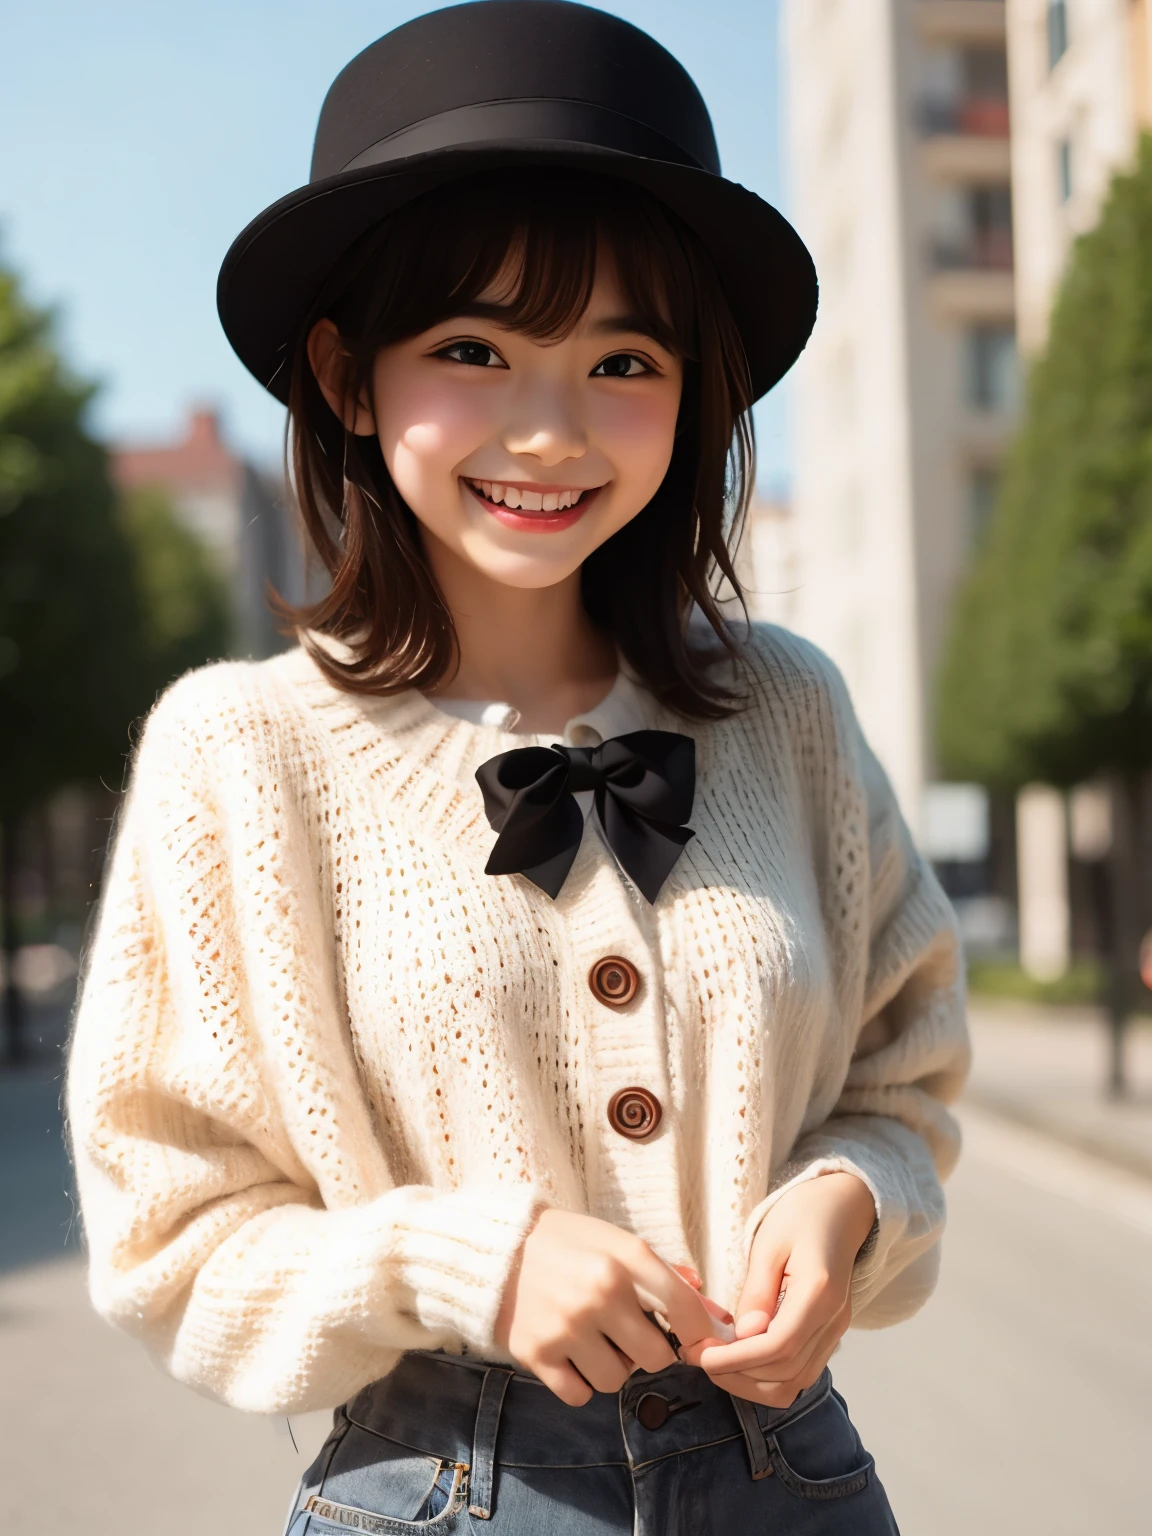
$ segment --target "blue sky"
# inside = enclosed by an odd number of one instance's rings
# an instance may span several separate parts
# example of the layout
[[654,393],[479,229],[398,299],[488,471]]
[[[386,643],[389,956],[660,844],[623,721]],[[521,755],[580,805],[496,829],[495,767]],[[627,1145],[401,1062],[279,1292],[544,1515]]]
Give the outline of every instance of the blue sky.
[[[34,300],[57,307],[63,344],[75,369],[101,383],[92,422],[103,435],[137,439],[173,434],[191,401],[218,404],[233,443],[265,463],[278,455],[284,415],[234,358],[219,328],[213,303],[217,269],[230,241],[257,211],[306,179],[315,121],[327,85],[347,60],[382,33],[433,6],[389,0],[199,0],[194,7],[144,0],[35,0],[34,4],[4,6],[0,55],[0,260],[17,268]],[[688,65],[711,108],[725,173],[779,205],[783,202],[776,31],[778,0],[611,0],[603,7],[644,27]],[[761,484],[773,488],[787,479],[785,403],[776,396],[757,410]]]

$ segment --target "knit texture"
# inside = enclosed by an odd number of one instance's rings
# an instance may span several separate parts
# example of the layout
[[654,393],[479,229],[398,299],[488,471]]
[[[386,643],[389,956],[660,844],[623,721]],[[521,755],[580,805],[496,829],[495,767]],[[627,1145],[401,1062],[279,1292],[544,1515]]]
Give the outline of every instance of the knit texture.
[[[334,689],[300,648],[266,662],[217,664],[181,678],[152,711],[139,745],[84,978],[69,1071],[68,1104],[96,1308],[139,1337],[174,1375],[244,1409],[294,1412],[334,1405],[388,1371],[405,1348],[442,1348],[501,1358],[491,1332],[513,1258],[542,1203],[588,1212],[641,1234],[666,1261],[693,1264],[718,1300],[736,1302],[756,1222],[789,1184],[834,1168],[858,1173],[877,1199],[879,1235],[855,1269],[856,1323],[878,1325],[909,1315],[931,1290],[957,1131],[947,1111],[968,1065],[961,977],[951,911],[929,869],[914,851],[885,778],[861,737],[839,675],[822,654],[780,629],[756,627],[742,666],[749,707],[719,724],[687,723],[648,700],[650,727],[687,731],[697,739],[696,833],[652,907],[631,888],[590,823],[568,881],[554,903],[525,878],[482,873],[493,840],[473,773],[487,757],[534,739],[446,717],[416,693],[366,700]],[[606,1117],[611,1095],[632,1084],[651,1089],[665,1109],[657,1134],[642,1143],[620,1137]],[[610,954],[630,959],[642,978],[637,998],[622,1011],[600,1004],[587,982],[594,961]]]

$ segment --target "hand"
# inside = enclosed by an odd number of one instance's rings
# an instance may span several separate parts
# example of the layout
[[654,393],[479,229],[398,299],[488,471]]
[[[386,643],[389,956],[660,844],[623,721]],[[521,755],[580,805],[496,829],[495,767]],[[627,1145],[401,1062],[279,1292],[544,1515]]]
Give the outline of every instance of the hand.
[[737,1310],[735,1343],[723,1344],[704,1341],[682,1350],[684,1359],[703,1368],[716,1385],[737,1396],[774,1407],[788,1407],[802,1390],[816,1382],[851,1320],[851,1282],[854,1263],[875,1219],[875,1202],[865,1183],[854,1175],[837,1171],[815,1177],[792,1187],[764,1217],[753,1240],[745,1283]]
[[524,1243],[517,1266],[508,1282],[495,1326],[495,1340],[563,1400],[576,1408],[588,1402],[594,1390],[616,1393],[636,1367],[656,1372],[675,1362],[676,1355],[662,1332],[644,1313],[658,1312],[681,1341],[700,1341],[713,1335],[716,1328],[697,1293],[639,1238],[595,1217],[545,1208]]

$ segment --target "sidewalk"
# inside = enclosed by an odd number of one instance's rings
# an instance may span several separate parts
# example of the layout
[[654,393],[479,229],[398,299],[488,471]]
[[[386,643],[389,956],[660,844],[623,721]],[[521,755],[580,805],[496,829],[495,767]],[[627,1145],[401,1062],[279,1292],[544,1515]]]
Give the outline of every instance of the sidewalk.
[[1152,1023],[1143,1019],[1130,1025],[1127,1050],[1129,1085],[1127,1097],[1119,1102],[1106,1096],[1108,1038],[1104,1016],[1097,1008],[1050,1007],[973,998],[969,1012],[974,1048],[974,1065],[966,1097],[975,1104],[1043,1132],[1152,1179]]

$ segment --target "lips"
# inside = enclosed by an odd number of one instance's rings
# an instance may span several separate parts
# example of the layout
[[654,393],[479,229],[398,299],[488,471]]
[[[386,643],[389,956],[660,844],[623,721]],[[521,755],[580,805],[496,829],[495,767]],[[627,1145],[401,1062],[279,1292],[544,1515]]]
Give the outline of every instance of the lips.
[[520,532],[542,533],[563,531],[578,522],[604,487],[518,486],[497,482],[462,477],[462,482],[486,511],[507,528]]

